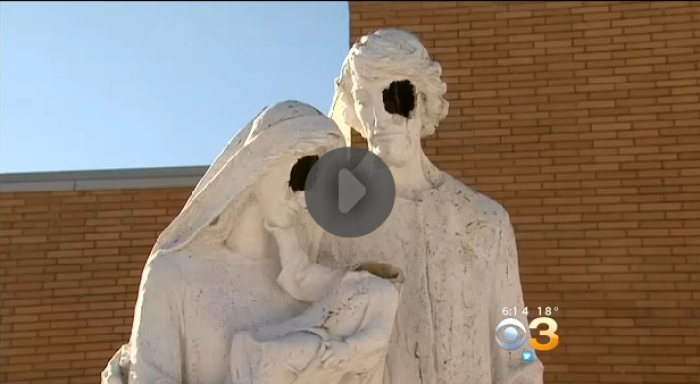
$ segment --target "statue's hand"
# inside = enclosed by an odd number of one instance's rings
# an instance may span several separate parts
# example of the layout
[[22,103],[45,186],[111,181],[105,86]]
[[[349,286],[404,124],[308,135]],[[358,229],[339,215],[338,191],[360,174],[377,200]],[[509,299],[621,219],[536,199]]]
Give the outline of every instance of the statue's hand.
[[347,362],[350,358],[350,347],[348,343],[344,342],[334,341],[326,342],[326,347],[321,359],[324,368],[331,368],[336,367]]
[[278,242],[285,242],[291,239],[296,237],[295,227],[291,226],[280,226],[272,225],[265,221],[263,222],[264,227],[269,233],[273,235]]
[[289,187],[285,193],[284,202],[283,206],[279,206],[273,211],[269,211],[265,216],[265,220],[269,225],[284,228],[296,226],[299,222],[303,210],[307,209],[304,192],[293,192]]

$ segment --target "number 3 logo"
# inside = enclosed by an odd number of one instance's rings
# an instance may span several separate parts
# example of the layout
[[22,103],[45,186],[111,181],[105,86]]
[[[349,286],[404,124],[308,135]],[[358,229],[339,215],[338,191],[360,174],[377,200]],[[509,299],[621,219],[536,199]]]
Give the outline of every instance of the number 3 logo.
[[530,338],[530,343],[533,348],[538,351],[549,351],[555,349],[559,343],[559,337],[556,333],[558,327],[557,323],[554,319],[547,317],[539,317],[532,321],[529,326],[531,330],[538,330],[538,326],[542,324],[546,325],[548,328],[544,330],[539,330],[539,334],[548,338],[550,342],[543,344],[538,342],[535,337]]

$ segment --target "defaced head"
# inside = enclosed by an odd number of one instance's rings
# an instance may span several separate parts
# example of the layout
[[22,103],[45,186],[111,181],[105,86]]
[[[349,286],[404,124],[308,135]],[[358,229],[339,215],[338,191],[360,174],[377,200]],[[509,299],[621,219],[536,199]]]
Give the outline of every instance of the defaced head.
[[421,143],[422,118],[417,116],[415,87],[411,81],[406,79],[394,81],[387,79],[376,81],[369,81],[357,76],[354,81],[352,93],[354,101],[354,110],[358,117],[360,126],[368,142],[369,148],[372,152],[379,156],[391,166],[402,166],[413,156],[420,151]]
[[344,63],[340,77],[337,81],[337,91],[339,102],[343,103],[343,123],[352,127],[368,140],[369,149],[380,157],[390,166],[401,167],[412,157],[421,155],[421,138],[432,134],[439,123],[447,114],[448,104],[444,97],[446,86],[441,79],[441,66],[431,58],[416,36],[402,30],[386,29],[363,37],[353,46]]
[[318,159],[316,155],[302,157],[295,162],[291,161],[274,168],[261,180],[256,189],[256,195],[264,221],[271,226],[285,228],[295,224],[299,214],[306,206],[304,191],[307,177],[311,168]]

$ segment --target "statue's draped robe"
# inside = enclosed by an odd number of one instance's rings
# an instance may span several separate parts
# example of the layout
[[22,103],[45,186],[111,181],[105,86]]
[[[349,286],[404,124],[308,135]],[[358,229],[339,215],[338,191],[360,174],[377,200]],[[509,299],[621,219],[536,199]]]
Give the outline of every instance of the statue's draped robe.
[[[230,374],[237,362],[232,362],[231,350],[235,335],[242,331],[253,332],[259,328],[284,322],[298,315],[312,320],[299,322],[297,331],[304,331],[323,322],[323,317],[307,312],[308,304],[294,299],[280,288],[276,281],[281,269],[279,260],[274,256],[257,259],[240,257],[220,246],[210,245],[203,254],[200,246],[196,255],[188,248],[169,254],[156,253],[149,259],[144,270],[139,298],[136,308],[130,349],[129,384],[244,384]],[[317,379],[326,384],[381,384],[383,367],[376,363],[385,350],[364,347],[354,359],[357,363],[347,364],[353,371],[348,375],[320,368],[313,362],[302,372],[305,379],[265,384],[318,384]],[[367,297],[366,309],[349,319],[347,337],[360,339],[373,334],[375,324],[367,324],[388,308],[395,308],[389,301],[398,299],[398,294],[387,296],[386,290],[369,293],[377,297]],[[297,352],[286,355],[286,350],[294,350],[296,346],[287,347],[270,342],[266,344],[280,352],[271,351],[281,358],[269,364],[289,365]],[[370,337],[364,344],[374,345],[380,338]],[[235,351],[246,355],[239,345]]]
[[[284,101],[266,108],[231,140],[200,181],[180,213],[160,235],[143,271],[130,342],[116,353],[103,373],[103,384],[221,384],[230,382],[231,363],[229,358],[233,334],[285,320],[300,314],[307,305],[294,299],[281,289],[276,281],[281,268],[279,257],[273,252],[260,259],[250,255],[235,254],[223,246],[224,238],[216,229],[216,223],[245,220],[240,214],[257,184],[273,167],[287,166],[303,156],[322,153],[342,145],[343,139],[336,126],[315,108],[296,101]],[[313,247],[315,236],[313,230],[301,235],[300,243]],[[307,213],[300,221],[311,220]],[[247,226],[263,225],[251,221]]]
[[[351,271],[329,271],[333,282],[311,306],[299,316],[280,324],[275,324],[269,329],[261,328],[256,331],[256,335],[240,334],[235,336],[232,351],[233,383],[258,384],[383,384],[384,360],[399,298],[399,288],[390,282],[365,272]],[[318,357],[320,344],[330,341],[344,341],[350,350],[348,360],[337,366],[323,367]]]
[[[348,265],[368,259],[392,264],[404,270],[405,281],[387,359],[385,384],[542,384],[542,366],[539,361],[522,363],[522,350],[527,349],[527,343],[520,350],[509,352],[500,348],[494,340],[495,327],[504,317],[501,312],[503,307],[523,307],[514,234],[506,211],[491,199],[470,189],[446,174],[442,174],[443,183],[435,189],[421,193],[411,200],[397,198],[392,213],[384,224],[371,234],[358,238],[343,238],[325,234],[318,253],[318,262],[328,265]],[[518,317],[527,325],[525,316]]]
[[192,254],[187,248],[172,254],[155,253],[149,260],[144,270],[141,285],[141,293],[136,308],[131,343],[131,361],[128,384],[220,384],[229,382],[230,365],[229,354],[233,335],[239,331],[281,321],[298,314],[304,309],[304,305],[293,299],[278,287],[275,280],[280,268],[275,256],[257,260],[228,254],[225,249],[212,247],[205,253]]

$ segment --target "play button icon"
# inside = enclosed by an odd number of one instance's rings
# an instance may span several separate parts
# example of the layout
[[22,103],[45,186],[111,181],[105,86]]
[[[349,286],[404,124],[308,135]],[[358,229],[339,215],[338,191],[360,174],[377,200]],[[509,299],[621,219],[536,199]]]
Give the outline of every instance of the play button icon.
[[326,231],[337,236],[346,237],[360,237],[372,232],[384,223],[393,209],[395,197],[395,187],[393,177],[390,170],[380,158],[365,149],[353,147],[332,150],[321,157],[310,170],[305,183],[305,198],[310,215]]
[[344,168],[339,171],[339,209],[341,213],[345,214],[361,200],[366,194],[366,189],[348,169]]

